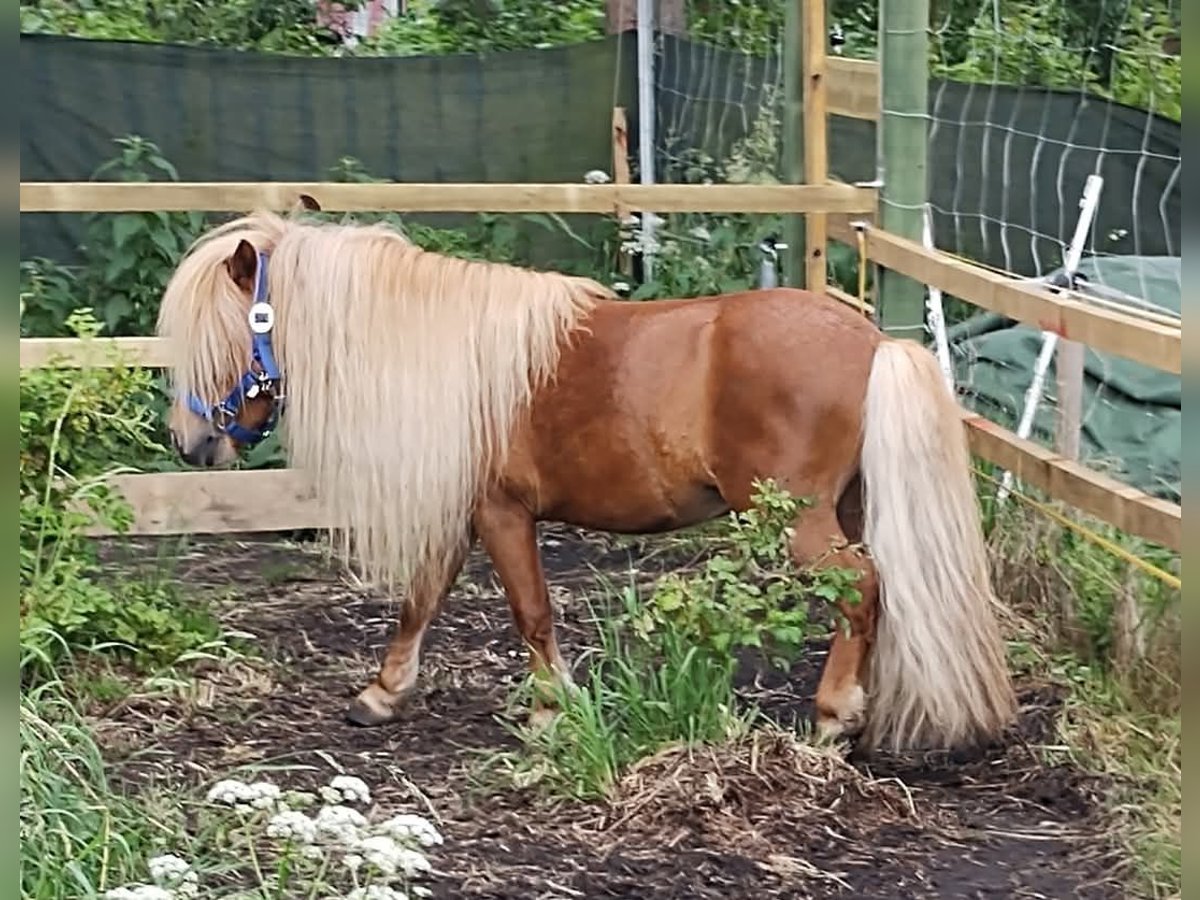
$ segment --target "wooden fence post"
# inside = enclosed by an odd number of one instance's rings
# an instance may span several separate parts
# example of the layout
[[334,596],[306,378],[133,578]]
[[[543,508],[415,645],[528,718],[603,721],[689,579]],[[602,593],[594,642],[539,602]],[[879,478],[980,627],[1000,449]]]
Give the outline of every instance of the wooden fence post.
[[[826,0],[800,0],[803,4],[803,76],[804,168],[805,182],[811,184],[825,184],[828,180],[828,124],[826,78]],[[805,288],[822,295],[826,287],[827,216],[823,213],[811,213],[806,216],[805,231]]]
[[[631,180],[628,152],[628,128],[625,107],[614,107],[612,113],[612,150],[613,182],[617,184],[629,184]],[[618,271],[628,278],[632,273],[632,259],[624,249],[618,249]],[[618,202],[614,211],[617,218],[619,230],[624,229],[624,222],[630,211],[627,205]]]

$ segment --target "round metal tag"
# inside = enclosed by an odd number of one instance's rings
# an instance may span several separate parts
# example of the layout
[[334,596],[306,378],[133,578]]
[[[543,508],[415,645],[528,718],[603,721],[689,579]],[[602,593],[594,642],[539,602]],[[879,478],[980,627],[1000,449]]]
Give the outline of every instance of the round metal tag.
[[264,302],[257,302],[252,305],[249,311],[249,324],[252,331],[257,334],[266,334],[272,330],[274,323],[274,311],[272,306]]

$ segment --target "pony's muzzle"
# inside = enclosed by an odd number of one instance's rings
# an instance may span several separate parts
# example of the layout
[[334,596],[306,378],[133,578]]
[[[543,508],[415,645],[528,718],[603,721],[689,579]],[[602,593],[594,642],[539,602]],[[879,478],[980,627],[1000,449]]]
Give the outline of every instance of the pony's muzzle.
[[223,436],[213,430],[205,429],[195,436],[193,440],[185,442],[175,430],[171,432],[172,442],[176,451],[184,462],[192,467],[209,468],[223,464],[226,455],[223,451],[225,442]]

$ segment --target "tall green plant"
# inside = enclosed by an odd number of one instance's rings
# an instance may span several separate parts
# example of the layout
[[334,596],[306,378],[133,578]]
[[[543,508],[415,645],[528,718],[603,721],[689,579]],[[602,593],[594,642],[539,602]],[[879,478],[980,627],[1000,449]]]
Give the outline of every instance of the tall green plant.
[[[64,686],[54,678],[21,693],[19,717],[19,784],[20,896],[26,900],[73,900],[85,897],[102,897],[106,890],[133,879],[156,843],[170,838],[175,830],[132,800],[114,791],[108,783],[103,756],[81,713],[69,702]],[[22,659],[22,670],[37,668],[53,673],[49,657]]]
[[[86,302],[99,313],[111,334],[152,334],[161,296],[179,260],[189,245],[199,236],[204,225],[203,214],[196,212],[148,212],[94,215],[88,221],[84,249],[88,262],[82,275]],[[148,182],[165,178],[178,182],[178,173],[154,143],[137,136],[128,136],[115,140],[120,152],[100,166],[93,175],[95,179],[128,182]]]
[[[106,485],[106,477],[123,468],[112,461],[124,460],[127,465],[166,453],[153,439],[157,424],[152,410],[153,382],[149,371],[115,364],[104,368],[63,369],[47,368],[23,371],[20,379],[19,526],[20,637],[31,661],[54,660],[71,651],[101,647],[144,662],[167,661],[216,637],[216,626],[205,612],[183,601],[166,583],[132,580],[106,584],[99,576],[94,547],[85,532],[97,523],[121,531],[130,521],[130,508]],[[87,309],[70,314],[67,326],[82,338],[95,337],[100,327]],[[28,672],[31,678],[45,673]]]
[[820,605],[857,601],[856,573],[836,567],[807,571],[793,566],[789,545],[792,526],[806,504],[768,481],[756,486],[753,508],[730,517],[725,534],[712,545],[712,554],[699,570],[661,578],[647,597],[633,586],[609,594],[597,618],[600,646],[590,659],[590,672],[578,689],[557,692],[561,713],[547,728],[522,731],[531,753],[511,764],[519,778],[540,779],[552,790],[578,797],[604,796],[628,765],[668,744],[679,741],[694,744],[723,740],[748,728],[757,714],[739,703],[734,692],[734,676],[746,651],[764,650],[777,665],[786,666],[822,627],[810,618],[808,600],[815,599]]
[[[92,308],[110,335],[145,335],[153,333],[161,296],[182,255],[204,228],[204,216],[197,212],[144,212],[140,213],[92,214],[85,219],[85,239],[81,248],[83,264],[70,268],[42,258],[21,263],[22,334],[30,336],[60,336],[68,333],[67,317],[73,309]],[[127,182],[178,181],[178,173],[155,144],[134,134],[114,140],[119,152],[99,166],[94,174],[95,179]]]

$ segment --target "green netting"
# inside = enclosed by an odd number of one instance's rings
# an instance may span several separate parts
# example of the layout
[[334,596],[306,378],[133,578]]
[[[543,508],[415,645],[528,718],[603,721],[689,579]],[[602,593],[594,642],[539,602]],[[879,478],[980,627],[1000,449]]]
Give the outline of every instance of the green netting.
[[[390,58],[304,58],[216,49],[22,35],[19,41],[21,180],[88,180],[98,165],[115,154],[113,139],[133,132],[156,143],[186,181],[324,180],[339,157],[354,156],[374,175],[400,181],[579,182],[587,170],[611,168],[611,106],[628,106],[631,152],[638,144],[635,39],[626,34],[572,46],[496,53]],[[1094,233],[1126,235],[1111,251],[1175,255],[1181,243],[1180,124],[1146,112],[1067,91],[1025,86],[960,84],[931,78],[929,192],[938,247],[1023,274],[1038,275],[1055,265],[1073,226],[1072,204],[1093,172],[1105,177]],[[682,180],[680,161],[696,150],[722,160],[747,133],[766,104],[779,113],[780,56],[749,56],[671,35],[660,35],[656,69],[657,164],[662,180]],[[877,177],[875,123],[831,116],[830,171],[847,182]],[[82,235],[78,215],[22,214],[20,252],[72,262]],[[548,262],[572,249],[566,238],[538,254]],[[417,217],[435,224],[452,224],[462,217]]]
[[[1085,374],[1081,451],[1084,461],[1148,493],[1181,503],[1182,394],[1180,377],[1088,348],[1085,352]],[[1040,331],[993,314],[982,314],[951,329],[949,335],[958,383],[963,387],[965,403],[990,419],[1015,427],[1044,337]],[[1080,274],[1106,298],[1114,290],[1141,300],[1143,304],[1178,314],[1181,306],[1181,258],[1140,256],[1091,258],[1081,265]],[[1053,443],[1056,413],[1054,365],[1046,378],[1045,395],[1034,421],[1033,439],[1048,445]]]

